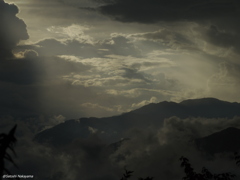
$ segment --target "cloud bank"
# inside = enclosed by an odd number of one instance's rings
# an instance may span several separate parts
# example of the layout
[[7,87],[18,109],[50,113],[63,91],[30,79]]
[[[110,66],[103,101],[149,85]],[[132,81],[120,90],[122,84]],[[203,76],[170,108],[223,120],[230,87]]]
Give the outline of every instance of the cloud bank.
[[174,0],[168,1],[157,1],[153,0],[147,1],[142,0],[138,1],[134,0],[115,0],[111,1],[105,0],[101,0],[105,4],[97,8],[100,12],[113,18],[116,20],[124,22],[154,23],[161,21],[178,21],[191,20],[189,21],[211,19],[236,16],[238,13],[239,3],[236,1],[220,1],[222,2],[214,1],[191,1],[187,0],[181,1]]
[[23,20],[19,19],[16,15],[18,14],[19,10],[17,6],[13,4],[9,4],[4,2],[5,1],[0,1],[0,22],[1,26],[0,35],[0,54],[1,60],[5,58],[6,57],[12,57],[12,49],[18,44],[20,40],[24,40],[28,39],[28,34],[26,29],[26,25]]

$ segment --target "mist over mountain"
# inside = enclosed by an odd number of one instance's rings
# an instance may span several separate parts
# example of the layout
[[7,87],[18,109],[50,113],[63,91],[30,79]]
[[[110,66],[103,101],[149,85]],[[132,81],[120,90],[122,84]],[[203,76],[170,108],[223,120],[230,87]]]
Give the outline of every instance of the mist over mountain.
[[19,124],[16,134],[19,143],[16,147],[16,152],[18,156],[16,163],[22,169],[17,169],[13,167],[8,167],[14,174],[29,174],[29,170],[39,180],[45,179],[60,180],[70,179],[97,180],[101,179],[106,180],[119,180],[124,172],[124,167],[134,171],[132,179],[136,179],[142,177],[152,176],[156,179],[170,180],[175,179],[180,179],[184,176],[184,172],[180,165],[179,157],[183,156],[187,157],[195,169],[199,172],[203,166],[207,168],[213,173],[230,172],[236,174],[240,177],[239,171],[233,159],[233,152],[239,150],[240,138],[240,104],[227,102],[212,98],[205,98],[201,99],[194,99],[183,101],[179,103],[169,102],[152,103],[135,110],[119,115],[110,117],[98,118],[93,117],[67,120],[64,123],[62,117],[57,117],[59,124],[35,134],[29,130],[30,124],[34,119],[25,120],[25,122],[11,118],[2,119],[2,122]]
[[202,99],[196,99],[186,100],[179,103],[171,102],[166,101],[158,103],[152,103],[127,113],[122,114],[117,116],[100,118],[96,118],[92,117],[88,118],[81,118],[78,120],[69,120],[41,132],[36,135],[34,140],[41,143],[46,142],[56,146],[60,146],[65,145],[71,142],[75,139],[80,138],[86,138],[96,133],[100,138],[108,143],[112,143],[118,141],[122,138],[128,138],[125,133],[130,129],[134,128],[138,128],[142,129],[151,128],[154,130],[156,130],[163,126],[164,119],[176,116],[176,117],[184,119],[189,117],[216,118],[232,118],[235,116],[240,116],[240,104],[223,101],[213,98],[204,98]]

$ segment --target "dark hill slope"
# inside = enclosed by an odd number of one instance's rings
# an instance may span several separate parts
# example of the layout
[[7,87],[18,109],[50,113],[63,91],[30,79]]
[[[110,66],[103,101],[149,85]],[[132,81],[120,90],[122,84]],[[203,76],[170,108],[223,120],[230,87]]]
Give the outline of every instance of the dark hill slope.
[[120,115],[111,117],[97,118],[82,118],[78,121],[74,120],[70,120],[58,125],[54,127],[41,132],[35,136],[35,140],[39,142],[47,142],[51,143],[55,145],[62,145],[67,143],[77,138],[85,138],[92,134],[90,133],[97,129],[99,136],[108,142],[114,142],[118,140],[123,137],[123,132],[131,128],[135,127],[142,128],[146,128],[150,126],[157,128],[161,127],[164,119],[169,117],[176,116],[180,118],[194,117],[217,118],[231,118],[235,116],[240,116],[240,104],[227,102],[212,98],[205,98],[203,99],[197,99],[182,101],[181,103],[169,102],[164,101],[156,104],[153,103],[127,113]]
[[217,153],[230,152],[236,152],[240,150],[240,129],[234,128],[235,127],[230,127],[228,128],[223,130],[202,138],[196,139],[195,142],[198,148],[199,149],[213,155],[213,154]]

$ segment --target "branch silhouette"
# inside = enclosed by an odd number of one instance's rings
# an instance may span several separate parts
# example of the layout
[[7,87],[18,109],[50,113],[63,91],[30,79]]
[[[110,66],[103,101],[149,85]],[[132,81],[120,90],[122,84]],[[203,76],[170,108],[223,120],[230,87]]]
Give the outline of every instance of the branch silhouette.
[[5,168],[5,160],[9,161],[10,162],[16,167],[18,168],[14,161],[10,155],[7,151],[9,148],[12,151],[15,156],[16,156],[16,154],[14,149],[15,143],[16,145],[17,140],[14,135],[15,131],[16,131],[17,125],[15,125],[9,132],[8,134],[3,133],[1,134],[0,135],[0,170],[1,180],[5,172],[10,175],[12,175],[11,174],[8,169]]
[[196,173],[192,167],[189,161],[186,157],[182,156],[180,159],[181,163],[181,167],[183,167],[185,172],[186,176],[181,179],[186,180],[213,180],[211,179],[218,180],[232,180],[232,179],[237,176],[229,172],[225,173],[214,174],[210,172],[207,168],[203,167],[201,173]]
[[[125,173],[124,173],[122,178],[119,180],[127,180],[133,175],[131,174],[135,171],[128,171],[125,167]],[[153,177],[147,177],[145,178],[140,178],[137,180],[153,180]]]
[[125,173],[124,173],[122,178],[121,179],[121,180],[125,180],[129,179],[132,175],[132,173],[135,171],[128,171],[125,167]]

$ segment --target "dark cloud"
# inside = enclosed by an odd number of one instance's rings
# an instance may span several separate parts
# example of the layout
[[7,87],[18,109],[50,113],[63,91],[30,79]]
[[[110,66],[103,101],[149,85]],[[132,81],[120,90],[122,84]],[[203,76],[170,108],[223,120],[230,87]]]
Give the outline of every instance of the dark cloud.
[[239,28],[232,29],[230,30],[226,27],[222,28],[215,25],[211,25],[208,29],[206,33],[206,40],[211,43],[219,47],[222,47],[227,49],[231,49],[236,52],[239,53],[240,46],[240,42],[239,41],[240,37],[238,31]]
[[4,61],[0,62],[1,65],[0,70],[0,81],[12,83],[21,84],[32,84],[38,82],[44,74],[45,70],[42,63],[41,64],[39,59],[34,60],[32,59],[10,59],[12,60]]
[[12,4],[5,3],[5,2],[1,0],[0,3],[0,22],[1,26],[0,33],[0,58],[2,59],[5,57],[12,57],[12,50],[17,44],[20,40],[24,40],[28,39],[28,34],[26,29],[26,25],[23,20],[19,19],[16,15],[17,15],[19,11],[16,5]]
[[1,109],[0,116],[9,115],[16,117],[34,116],[36,115],[43,114],[40,112],[39,105],[38,87],[37,86],[29,85],[22,85],[4,82],[0,83],[1,88],[1,92],[0,99],[1,99],[0,106]]
[[146,82],[150,82],[152,81],[148,79],[143,73],[139,73],[137,69],[129,68],[123,68],[124,72],[125,71],[123,75],[123,77],[126,77],[130,79],[138,79]]
[[[34,51],[24,51],[24,56],[26,53],[34,53],[31,56],[28,54],[26,58],[8,60],[0,62],[0,83],[1,91],[0,100],[1,98],[0,107],[2,108],[1,115],[9,115],[21,117],[34,115],[46,114],[44,113],[55,115],[61,112],[65,113],[65,105],[70,112],[68,114],[75,113],[76,117],[80,116],[79,112],[76,108],[77,102],[81,93],[87,94],[91,92],[83,88],[77,90],[68,83],[64,83],[63,76],[76,72],[85,72],[92,68],[79,62],[66,61],[65,59],[54,57],[50,58],[34,57],[37,53]],[[65,95],[73,93],[71,98]],[[43,104],[49,104],[46,106]]]
[[84,65],[80,62],[75,62],[67,61],[61,58],[55,57],[45,57],[45,58],[37,56],[37,52],[32,50],[27,50],[22,53],[26,58],[14,59],[0,62],[1,66],[0,67],[0,81],[8,83],[27,85],[34,84],[48,80],[55,80],[55,79],[63,76],[73,72],[83,72],[89,70],[91,67],[87,65]]
[[36,92],[36,87],[28,86],[28,85],[33,83],[39,81],[39,75],[43,73],[44,70],[39,68],[37,61],[31,61],[29,58],[34,56],[30,54],[32,53],[26,51],[26,55],[27,59],[16,59],[13,55],[13,49],[16,47],[20,40],[24,40],[28,39],[28,35],[24,21],[20,19],[16,16],[19,11],[17,6],[13,4],[9,4],[4,2],[5,1],[0,1],[0,22],[1,26],[0,33],[0,77],[1,95],[0,93],[1,104],[0,102],[1,111],[0,115],[8,115],[19,116],[34,115],[36,112],[36,103],[32,102],[37,100]]
[[134,45],[128,38],[122,35],[118,34],[113,34],[111,38],[107,39],[104,41],[100,43],[100,47],[98,48],[104,48],[109,49],[109,54],[113,54],[127,56],[132,55],[130,56],[139,57],[141,56],[141,51],[135,46]]
[[196,1],[186,0],[182,1],[172,0],[168,1],[162,0],[152,0],[148,1],[142,0],[115,0],[111,1],[105,0],[101,0],[104,4],[97,9],[102,13],[115,19],[116,20],[124,22],[154,23],[160,21],[168,21],[191,20],[208,20],[212,18],[226,17],[232,16],[236,16],[238,9],[239,2],[233,0],[227,1],[228,0],[220,1],[206,1],[208,0],[200,1]]

